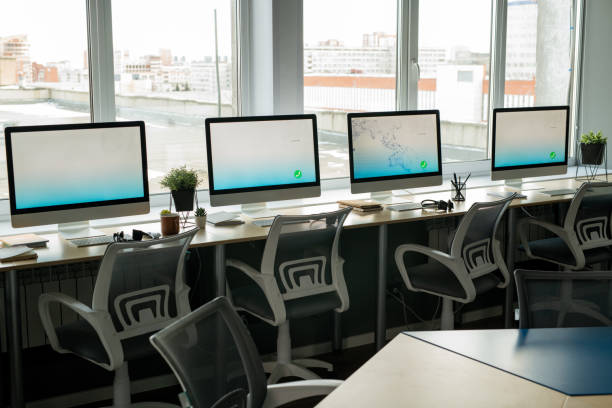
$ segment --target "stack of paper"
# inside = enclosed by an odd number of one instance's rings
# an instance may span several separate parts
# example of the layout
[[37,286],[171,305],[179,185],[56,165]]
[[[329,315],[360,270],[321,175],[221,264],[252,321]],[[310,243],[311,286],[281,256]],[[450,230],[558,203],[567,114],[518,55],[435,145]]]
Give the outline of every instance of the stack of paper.
[[364,200],[338,200],[338,204],[339,204],[341,208],[349,207],[349,206],[353,208],[353,210],[361,212],[366,212],[379,211],[383,209],[382,205],[378,203]]
[[31,248],[38,248],[45,247],[48,241],[48,239],[35,234],[21,234],[17,235],[1,237],[0,240],[5,246],[14,246],[23,245],[27,246]]
[[0,262],[9,262],[22,260],[33,259],[37,259],[37,253],[33,249],[23,245],[24,246],[17,246],[0,248]]
[[216,213],[208,214],[206,221],[216,226],[223,226],[243,224],[245,222],[239,218],[237,214],[222,211]]

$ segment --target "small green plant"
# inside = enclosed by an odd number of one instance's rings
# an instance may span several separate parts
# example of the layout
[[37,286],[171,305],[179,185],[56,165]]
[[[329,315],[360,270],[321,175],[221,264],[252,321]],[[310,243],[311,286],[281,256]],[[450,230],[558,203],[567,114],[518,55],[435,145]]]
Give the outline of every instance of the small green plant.
[[194,216],[198,217],[202,217],[207,215],[206,209],[199,207],[194,211]]
[[596,133],[595,134],[592,130],[590,132],[582,134],[581,137],[580,142],[584,144],[606,144],[607,140],[607,137],[603,137],[601,130]]
[[165,215],[169,215],[172,213],[167,209],[163,209],[162,211],[161,209],[160,215],[164,216]]
[[178,168],[173,168],[164,176],[160,182],[160,185],[172,191],[177,191],[194,190],[202,181],[196,170],[187,168],[186,165]]

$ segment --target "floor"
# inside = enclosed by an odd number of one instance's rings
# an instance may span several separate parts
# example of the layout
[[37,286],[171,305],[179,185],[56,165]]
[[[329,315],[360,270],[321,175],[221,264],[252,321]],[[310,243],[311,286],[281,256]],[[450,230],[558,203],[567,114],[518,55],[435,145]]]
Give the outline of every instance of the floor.
[[[313,370],[323,378],[340,379],[346,379],[376,353],[374,344],[367,345],[348,349],[338,352],[334,352],[318,356],[319,359],[330,362],[334,365],[334,370],[331,374],[324,370]],[[177,394],[182,390],[177,386],[159,390],[133,395],[133,402],[150,401],[163,401],[173,403],[177,403]],[[503,327],[503,320],[500,316],[467,324],[462,324],[456,329],[490,329]],[[321,400],[321,396],[302,400],[297,402],[285,405],[284,408],[312,408]],[[85,405],[77,408],[95,408],[110,405],[111,401],[107,401],[94,404]],[[293,380],[289,378],[287,381]]]

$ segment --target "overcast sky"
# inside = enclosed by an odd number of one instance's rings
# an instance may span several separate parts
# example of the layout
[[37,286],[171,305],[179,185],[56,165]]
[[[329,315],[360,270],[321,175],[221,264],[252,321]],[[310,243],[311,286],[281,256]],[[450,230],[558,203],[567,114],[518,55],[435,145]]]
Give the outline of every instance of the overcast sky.
[[[213,10],[217,8],[218,18],[220,55],[231,55],[231,0],[114,0],[112,5],[114,44],[115,49],[130,50],[133,56],[158,53],[160,48],[170,48],[175,56],[185,56],[190,60],[214,54]],[[16,34],[27,34],[33,61],[44,63],[61,60],[70,60],[77,69],[83,66],[83,51],[87,48],[86,39],[85,0],[1,0],[0,11],[0,36]],[[329,39],[338,39],[349,45],[361,45],[363,34],[378,31],[396,33],[396,0],[304,0],[304,40],[308,45]],[[485,52],[489,51],[491,0],[420,0],[420,14],[419,41],[421,46],[451,47],[457,45],[466,46],[474,51]]]

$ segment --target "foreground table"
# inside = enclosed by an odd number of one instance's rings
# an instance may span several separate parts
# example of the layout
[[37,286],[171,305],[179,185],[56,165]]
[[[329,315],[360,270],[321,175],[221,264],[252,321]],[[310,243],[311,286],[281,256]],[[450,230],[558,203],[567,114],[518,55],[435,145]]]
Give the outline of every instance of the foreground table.
[[322,401],[317,407],[434,407],[549,407],[566,408],[583,407],[592,408],[612,406],[612,328],[576,328],[570,329],[490,330],[425,332],[412,332],[399,335],[351,376],[346,382]]

